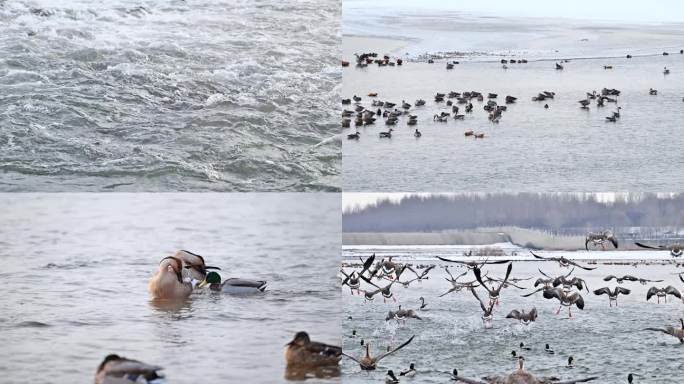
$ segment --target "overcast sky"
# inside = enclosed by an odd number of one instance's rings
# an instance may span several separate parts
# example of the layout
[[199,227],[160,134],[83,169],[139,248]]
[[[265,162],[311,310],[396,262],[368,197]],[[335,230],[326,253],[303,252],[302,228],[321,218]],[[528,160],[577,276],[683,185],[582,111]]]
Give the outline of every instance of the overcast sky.
[[652,0],[648,1],[622,0],[582,0],[564,1],[542,0],[489,0],[485,1],[459,0],[343,0],[343,10],[356,9],[380,9],[423,10],[427,11],[434,10],[461,11],[468,13],[481,14],[496,16],[514,16],[552,18],[558,17],[580,19],[655,23],[660,22],[684,22],[684,2],[680,0]]

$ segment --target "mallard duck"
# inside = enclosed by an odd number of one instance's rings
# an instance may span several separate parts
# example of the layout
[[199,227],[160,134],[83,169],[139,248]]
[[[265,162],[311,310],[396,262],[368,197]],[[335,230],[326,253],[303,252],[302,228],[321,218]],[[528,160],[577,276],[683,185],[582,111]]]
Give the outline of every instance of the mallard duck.
[[210,290],[234,294],[244,294],[262,292],[266,289],[267,281],[259,281],[236,278],[229,278],[222,282],[221,276],[217,273],[212,271],[207,274],[205,279],[198,285],[198,288],[202,288],[208,284]]
[[164,368],[158,366],[150,365],[139,361],[127,359],[114,354],[111,354],[106,356],[98,368],[96,373],[95,380],[95,384],[121,384],[146,383],[150,381],[161,377],[156,372]]
[[183,263],[179,258],[169,256],[160,261],[158,272],[150,279],[148,286],[149,291],[154,299],[174,300],[187,298],[192,292],[193,288],[191,284],[184,281],[182,273]]
[[387,352],[379,355],[376,357],[371,356],[370,351],[370,344],[365,344],[365,356],[359,359],[343,353],[342,354],[347,357],[353,360],[359,364],[362,370],[375,370],[377,367],[377,363],[384,358],[394,353],[409,344],[413,340],[415,336],[412,336],[411,338],[393,350]]
[[342,355],[342,351],[341,347],[324,344],[319,342],[311,341],[309,335],[305,332],[301,331],[296,334],[292,341],[286,344],[287,348],[285,352],[285,358],[288,367],[316,367],[337,365],[341,359]]
[[399,379],[397,378],[392,370],[388,370],[387,373],[385,380],[385,383],[388,384],[397,384],[399,383]]

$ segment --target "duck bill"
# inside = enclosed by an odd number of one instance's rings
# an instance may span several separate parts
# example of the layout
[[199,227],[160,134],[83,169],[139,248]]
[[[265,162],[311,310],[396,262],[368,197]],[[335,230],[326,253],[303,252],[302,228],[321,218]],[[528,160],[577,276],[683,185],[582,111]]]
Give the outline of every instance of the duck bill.
[[208,284],[209,283],[205,280],[207,279],[204,280],[198,284],[198,288],[202,288]]

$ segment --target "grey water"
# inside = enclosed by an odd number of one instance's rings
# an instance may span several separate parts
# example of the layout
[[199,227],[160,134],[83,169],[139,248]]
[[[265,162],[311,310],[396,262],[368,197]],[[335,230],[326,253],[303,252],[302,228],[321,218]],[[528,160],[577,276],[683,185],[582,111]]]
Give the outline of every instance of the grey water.
[[[3,293],[0,297],[0,336],[4,340],[0,353],[0,374],[3,383],[41,383],[92,382],[98,365],[107,354],[114,353],[164,367],[167,382],[230,382],[277,383],[300,377],[285,370],[284,347],[300,329],[308,332],[313,340],[339,345],[341,320],[340,293],[335,273],[339,263],[339,195],[335,194],[0,194],[0,256]],[[222,277],[241,277],[268,281],[268,290],[263,294],[240,296],[197,291],[179,305],[160,306],[152,303],[146,287],[160,260],[180,249],[187,249],[204,256],[208,265],[220,266]],[[341,381],[335,375],[307,380],[314,383],[332,383]]]
[[109,2],[28,0],[2,0],[0,8],[0,191],[322,191],[339,190],[341,159],[336,113],[337,89],[342,77],[338,66],[340,3],[334,0],[287,2],[269,0],[249,1],[118,0]]
[[[395,261],[417,265],[436,264],[428,279],[405,288],[398,286],[391,287],[396,301],[389,300],[385,303],[379,294],[373,302],[364,302],[363,296],[351,295],[348,287],[343,288],[343,301],[346,313],[343,325],[345,353],[357,356],[363,352],[360,342],[370,343],[375,355],[385,351],[388,346],[395,347],[412,336],[417,335],[410,345],[381,361],[376,371],[361,371],[358,365],[349,359],[342,360],[345,382],[353,383],[380,382],[389,368],[396,373],[406,369],[413,361],[419,373],[413,378],[400,381],[419,383],[443,383],[449,381],[449,375],[455,367],[461,376],[478,380],[485,376],[509,374],[517,368],[511,354],[513,350],[525,357],[527,370],[538,376],[555,376],[561,380],[597,376],[600,383],[627,383],[627,373],[635,374],[635,383],[680,383],[684,379],[682,359],[684,349],[676,338],[660,333],[642,330],[647,327],[678,326],[684,307],[680,299],[670,297],[667,303],[656,304],[655,297],[646,302],[646,292],[652,285],[661,286],[671,284],[681,291],[684,286],[677,276],[683,270],[672,263],[666,252],[646,252],[648,261],[626,259],[598,261],[594,271],[574,270],[573,275],[586,280],[589,290],[616,286],[615,280],[609,283],[602,280],[604,276],[628,274],[643,278],[666,280],[660,283],[641,284],[628,282],[619,284],[631,290],[628,296],[619,296],[618,307],[609,307],[608,298],[583,291],[585,310],[572,309],[572,319],[568,318],[566,307],[557,316],[558,302],[543,299],[540,292],[526,299],[520,295],[534,291],[530,288],[540,275],[538,268],[552,276],[569,273],[570,269],[560,268],[556,262],[514,261],[511,277],[533,279],[517,283],[527,289],[507,288],[502,291],[500,306],[495,308],[493,329],[483,329],[480,306],[470,292],[465,290],[438,297],[450,288],[443,266],[448,266],[454,276],[466,271],[464,267],[438,261],[428,248],[410,251],[403,247]],[[420,307],[419,297],[424,297],[428,309],[418,312],[422,320],[411,319],[401,324],[394,320],[385,321],[388,311],[399,307],[415,310]],[[342,256],[345,263],[359,263],[358,257],[366,257],[376,250],[383,258],[392,253],[389,249],[368,247],[365,249],[345,249]],[[539,316],[536,322],[526,326],[505,317],[512,309],[529,310],[536,306]],[[490,265],[485,268],[489,276],[504,277],[506,265]],[[464,249],[448,251],[441,249],[441,254],[456,258]],[[565,368],[570,355],[575,359],[575,369]],[[474,281],[472,270],[459,281]],[[544,350],[547,342],[555,354],[547,354]],[[477,293],[486,301],[486,292],[480,288]],[[386,285],[388,281],[372,280],[380,286]],[[532,350],[523,350],[518,346],[522,342]],[[597,254],[608,254],[613,252],[593,252]],[[353,269],[346,267],[347,274]]]

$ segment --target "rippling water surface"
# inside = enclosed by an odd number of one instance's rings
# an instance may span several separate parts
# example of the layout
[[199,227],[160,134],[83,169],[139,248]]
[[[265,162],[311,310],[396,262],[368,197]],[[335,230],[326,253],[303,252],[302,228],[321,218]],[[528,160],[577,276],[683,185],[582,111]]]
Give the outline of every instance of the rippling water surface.
[[92,2],[88,1],[0,0],[0,149],[0,190],[55,191],[131,190],[140,191],[214,190],[336,190],[341,159],[336,114],[336,89],[342,79],[338,66],[340,4],[336,1],[187,1],[177,0]]
[[[5,345],[0,351],[0,373],[3,383],[48,382],[92,382],[96,368],[106,354],[113,353],[164,366],[168,382],[233,382],[272,383],[284,381],[284,346],[298,330],[307,330],[313,339],[339,345],[341,311],[336,269],[339,265],[339,196],[335,194],[222,194],[180,195],[176,194],[136,195],[127,194],[9,195],[1,195],[0,252],[4,293],[0,298],[0,331]],[[208,264],[220,266],[222,277],[241,277],[268,280],[268,289],[263,295],[241,297],[195,291],[188,302],[174,309],[152,305],[146,287],[161,258],[181,249],[190,249],[204,256]],[[339,378],[311,380],[315,382],[339,382]]]
[[[567,310],[556,316],[557,302],[543,299],[540,293],[524,299],[519,295],[533,291],[510,288],[502,290],[501,305],[494,311],[494,329],[483,330],[480,308],[472,294],[466,291],[451,293],[443,297],[437,297],[451,287],[443,267],[448,264],[454,276],[466,271],[463,267],[438,261],[433,257],[435,253],[450,257],[462,255],[463,247],[421,247],[411,250],[404,247],[396,247],[399,262],[411,262],[417,265],[437,264],[426,281],[412,284],[409,288],[392,287],[397,302],[384,303],[380,295],[372,302],[364,303],[363,296],[350,295],[348,288],[342,290],[346,316],[343,325],[345,353],[362,354],[361,339],[370,343],[374,351],[384,350],[388,345],[396,346],[413,335],[417,336],[410,345],[381,361],[378,371],[361,371],[357,364],[348,359],[344,360],[343,371],[347,383],[380,382],[388,369],[401,372],[414,362],[419,373],[412,379],[404,379],[400,382],[429,383],[443,383],[449,380],[449,373],[456,367],[463,376],[478,379],[487,375],[502,375],[514,371],[516,361],[510,357],[512,349],[525,356],[527,370],[541,376],[556,376],[563,380],[597,375],[601,383],[626,383],[627,373],[632,372],[640,383],[681,383],[684,378],[682,359],[684,348],[674,337],[641,330],[647,327],[676,326],[684,313],[684,305],[680,299],[669,299],[667,304],[646,301],[646,291],[652,285],[624,282],[620,285],[632,290],[631,295],[618,297],[619,307],[609,307],[608,298],[584,291],[585,307],[583,311],[572,308],[573,319],[567,319]],[[590,290],[616,286],[615,280],[609,283],[602,280],[603,276],[629,274],[644,278],[667,280],[654,285],[663,286],[670,284],[681,290],[684,286],[675,274],[683,270],[668,262],[668,252],[636,252],[637,257],[652,259],[652,265],[611,265],[612,261],[599,261],[595,271],[574,270],[573,275],[585,279]],[[518,284],[529,288],[540,274],[538,268],[553,276],[570,271],[553,262],[520,261],[513,263],[512,277],[533,279]],[[426,301],[428,310],[419,312],[423,320],[409,320],[406,325],[384,320],[389,310],[396,310],[399,304],[406,309],[419,309],[421,295]],[[366,257],[376,251],[379,258],[392,254],[390,247],[358,249],[346,247],[342,258],[349,262],[358,262],[357,256]],[[514,309],[529,309],[536,307],[539,313],[537,321],[528,327],[504,316]],[[506,265],[486,266],[490,276],[504,277]],[[575,359],[575,369],[564,368],[570,355]],[[547,342],[555,352],[552,356],[543,351]],[[520,341],[530,347],[531,351],[520,351]],[[594,252],[595,258],[615,252]],[[475,280],[471,271],[462,281]],[[480,297],[485,299],[486,291],[479,290]],[[352,336],[352,330],[357,330],[357,336]],[[387,281],[378,281],[383,287]]]

